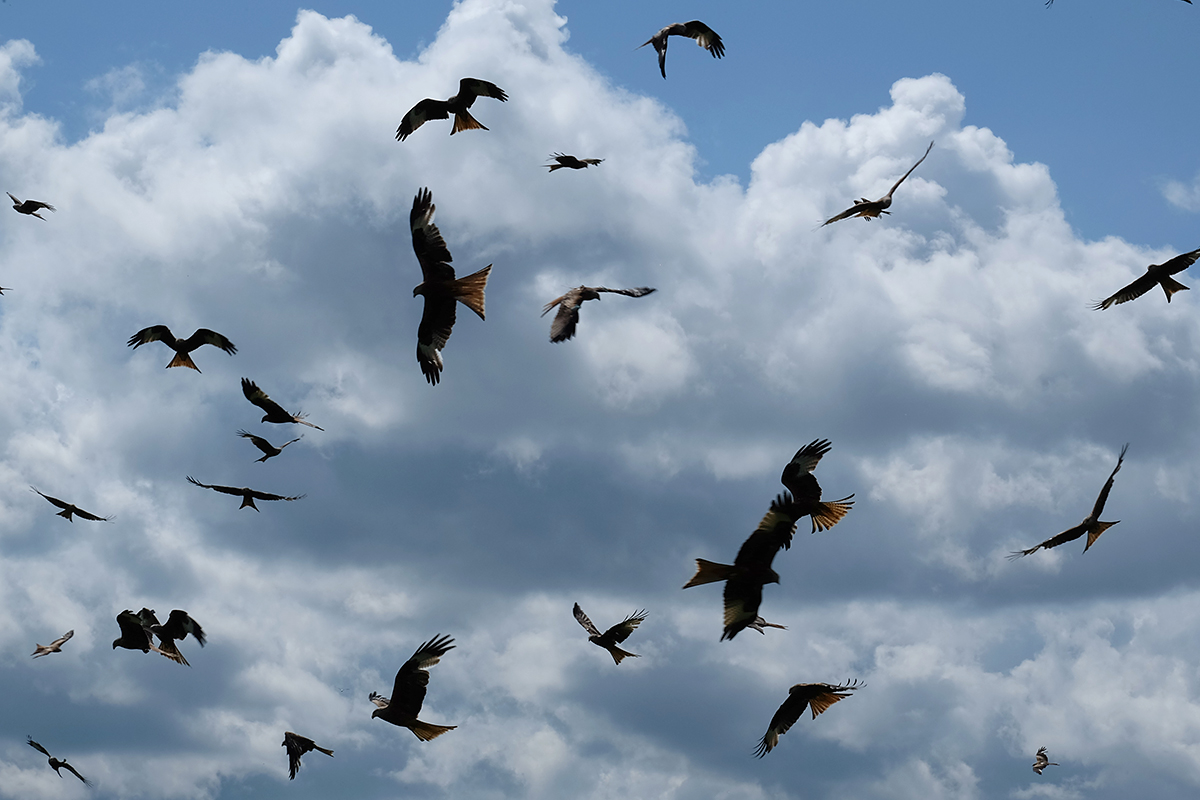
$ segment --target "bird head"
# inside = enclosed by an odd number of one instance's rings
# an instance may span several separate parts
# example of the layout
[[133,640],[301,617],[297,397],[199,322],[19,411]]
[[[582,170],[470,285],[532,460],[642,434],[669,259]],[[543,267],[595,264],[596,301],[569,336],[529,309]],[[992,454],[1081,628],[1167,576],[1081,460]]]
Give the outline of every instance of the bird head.
[[780,578],[778,574],[773,570],[769,570],[770,578],[769,582],[777,584],[781,583],[780,582]]
[[423,281],[422,283],[417,285],[413,290],[413,298],[425,293],[424,292],[425,285]]
[[115,640],[114,640],[112,644],[112,649],[116,649],[118,645],[118,643],[122,640],[119,638]]
[[374,710],[372,714],[372,718],[374,718],[379,717],[381,713],[384,709],[380,708],[378,708]]
[[270,415],[268,414],[269,415],[264,415],[260,421],[261,422],[267,422]]

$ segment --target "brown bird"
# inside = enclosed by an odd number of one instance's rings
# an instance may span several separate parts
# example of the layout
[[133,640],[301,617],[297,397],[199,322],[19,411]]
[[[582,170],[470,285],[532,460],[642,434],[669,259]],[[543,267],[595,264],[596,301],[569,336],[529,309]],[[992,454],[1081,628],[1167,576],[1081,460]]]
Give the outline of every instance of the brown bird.
[[542,317],[557,305],[559,310],[552,323],[550,341],[556,343],[568,340],[574,336],[579,317],[579,305],[588,300],[600,300],[600,293],[611,293],[634,297],[642,297],[656,291],[656,288],[642,287],[627,289],[611,289],[603,287],[593,287],[581,286],[571,290],[545,305],[542,313]]
[[252,381],[243,377],[241,383],[244,396],[253,404],[267,412],[260,421],[281,424],[292,423],[303,424],[321,431],[325,430],[306,420],[306,414],[290,414],[274,401]]
[[318,746],[313,740],[286,730],[282,744],[286,749],[289,760],[289,767],[290,779],[294,780],[301,765],[301,756],[316,749],[332,758],[335,751]]
[[798,520],[801,516],[809,515],[812,523],[812,533],[829,529],[838,523],[848,512],[853,504],[853,494],[836,501],[821,502],[821,488],[812,473],[822,458],[832,447],[828,439],[814,441],[797,451],[792,460],[785,467],[781,476],[781,482],[790,491],[794,498],[792,505],[787,510],[787,514]]
[[172,611],[165,626],[160,623],[154,610],[144,607],[138,615],[145,629],[159,639],[158,652],[168,658],[186,666],[191,666],[177,646],[176,641],[185,638],[190,631],[203,647],[205,640],[203,629],[183,611],[179,610]]
[[574,603],[573,613],[577,621],[589,634],[589,641],[609,651],[618,666],[625,657],[641,657],[637,654],[622,650],[617,645],[627,639],[646,617],[646,613],[642,611],[636,612],[621,622],[614,625],[602,634],[582,610],[578,603]]
[[570,168],[575,170],[588,168],[589,166],[598,165],[605,160],[592,158],[586,159],[580,159],[572,155],[565,155],[561,153],[556,153],[551,156],[558,163],[546,165],[550,172],[563,168]]
[[1051,766],[1058,766],[1058,762],[1049,762],[1046,752],[1047,748],[1043,746],[1039,748],[1035,757],[1035,762],[1031,767],[1036,774],[1041,775],[1044,768]]
[[111,521],[112,517],[102,517],[95,515],[83,510],[72,504],[67,503],[57,498],[46,495],[35,488],[31,486],[31,490],[38,494],[55,506],[63,510],[55,514],[65,518],[69,521],[73,521],[72,515],[74,515],[86,520],[95,521]]
[[32,656],[34,658],[44,656],[52,653],[61,652],[61,646],[74,636],[74,631],[70,630],[60,637],[47,645],[34,644],[36,648]]
[[65,760],[60,760],[54,757],[41,745],[35,741],[30,736],[26,738],[28,744],[48,757],[48,763],[61,778],[60,768],[65,768],[74,775],[86,785],[91,786],[91,782],[85,778],[72,766]]
[[177,339],[165,325],[156,325],[140,330],[126,342],[136,350],[139,346],[155,341],[161,341],[175,351],[176,355],[166,368],[187,367],[200,372],[190,357],[190,352],[205,344],[214,345],[231,355],[236,354],[237,347],[223,335],[205,328],[198,329],[187,339]]
[[248,438],[261,451],[266,455],[254,461],[259,462],[264,462],[270,458],[278,455],[290,444],[300,441],[303,437],[303,435],[276,447],[264,438],[251,434],[244,430],[239,430],[237,435],[243,438]]
[[425,122],[434,119],[447,119],[452,113],[456,119],[450,134],[472,129],[489,130],[471,116],[468,110],[479,96],[490,97],[504,102],[508,99],[506,93],[494,83],[474,78],[461,78],[458,93],[447,100],[424,99],[407,112],[397,130],[395,138],[399,141],[403,141]]
[[191,666],[174,645],[173,641],[169,639],[163,643],[169,645],[161,648],[154,644],[150,625],[159,624],[153,611],[145,608],[141,612],[135,613],[131,610],[125,610],[116,617],[122,635],[113,641],[112,648],[120,647],[126,649],[139,650],[146,654],[152,650],[175,662],[187,666]]
[[825,221],[821,227],[849,217],[858,216],[868,221],[872,218],[891,213],[888,209],[892,202],[892,196],[894,192],[904,181],[925,159],[935,143],[931,142],[926,152],[917,163],[895,183],[886,195],[875,201],[869,201],[865,198],[855,201],[853,206]]
[[797,684],[789,689],[789,696],[774,714],[767,730],[755,751],[756,755],[761,758],[778,745],[779,736],[787,732],[799,719],[806,707],[810,707],[813,720],[833,704],[847,697],[860,686],[856,680],[842,685],[833,685],[825,683]]
[[1186,269],[1195,263],[1200,256],[1200,249],[1176,256],[1162,264],[1153,264],[1148,267],[1146,273],[1111,296],[1093,306],[1093,310],[1104,310],[1114,305],[1124,303],[1137,298],[1149,291],[1157,284],[1163,288],[1168,304],[1176,292],[1190,289],[1188,287],[1170,277]]
[[675,23],[664,27],[637,49],[652,44],[657,52],[662,78],[666,78],[665,64],[669,36],[674,35],[685,36],[696,40],[698,46],[705,48],[718,60],[724,56],[724,48],[721,38],[713,30],[697,19],[686,23]]
[[423,274],[423,282],[414,287],[413,296],[423,295],[425,299],[423,312],[417,334],[417,358],[424,376],[431,385],[437,385],[444,365],[441,354],[451,334],[456,316],[456,303],[461,302],[478,315],[481,319],[485,319],[485,290],[492,264],[462,279],[455,279],[455,270],[450,264],[452,257],[444,240],[433,220],[435,209],[430,190],[424,187],[416,194],[410,216],[413,248]]
[[217,485],[206,485],[187,475],[187,480],[193,484],[203,488],[208,488],[221,493],[242,497],[242,502],[239,508],[250,507],[257,511],[260,511],[255,504],[254,500],[275,501],[292,501],[303,499],[307,495],[291,496],[285,496],[258,491],[245,487],[239,488]]
[[52,205],[40,201],[32,200],[21,201],[11,194],[6,192],[13,202],[13,209],[19,213],[34,216],[45,221],[44,217],[37,213],[41,209],[45,208],[52,212],[57,211]]
[[417,717],[426,694],[429,677],[427,668],[437,664],[445,653],[454,648],[452,637],[438,635],[420,646],[409,660],[405,662],[396,674],[391,699],[372,693],[370,700],[379,707],[372,713],[372,718],[379,718],[394,725],[409,728],[421,741],[429,741],[457,727],[437,725],[420,721]]
[[1032,554],[1039,549],[1049,549],[1078,539],[1086,533],[1088,538],[1083,552],[1087,551],[1106,530],[1120,521],[1106,522],[1100,521],[1099,517],[1103,510],[1114,481],[1115,477],[1121,466],[1129,444],[1125,444],[1120,452],[1118,462],[1103,487],[1090,514],[1079,524],[1031,548],[1012,552],[1007,558],[1011,560]]

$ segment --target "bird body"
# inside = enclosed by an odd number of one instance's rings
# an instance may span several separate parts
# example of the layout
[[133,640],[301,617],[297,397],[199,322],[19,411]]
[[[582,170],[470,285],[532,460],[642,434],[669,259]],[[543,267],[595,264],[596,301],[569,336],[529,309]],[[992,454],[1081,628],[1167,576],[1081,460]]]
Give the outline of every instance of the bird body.
[[892,187],[887,194],[875,201],[870,201],[865,198],[855,200],[853,206],[823,222],[822,227],[843,219],[856,216],[868,221],[883,214],[890,214],[889,208],[892,202],[892,196],[894,192],[915,169],[925,160],[935,143],[931,142],[926,152]]
[[65,760],[60,760],[51,755],[44,747],[30,737],[26,737],[29,745],[48,757],[49,766],[54,769],[61,779],[60,768],[64,768],[73,774],[86,785],[91,786],[91,782],[83,776],[71,765]]
[[35,644],[35,650],[31,657],[35,658],[47,655],[51,653],[61,652],[61,646],[73,637],[74,631],[70,630],[59,638],[47,645]]
[[578,603],[574,603],[573,613],[577,621],[589,634],[589,641],[607,650],[612,656],[618,666],[625,657],[639,657],[638,655],[621,649],[617,645],[627,639],[646,617],[645,611],[635,612],[622,621],[614,625],[602,634],[582,610]]
[[136,613],[131,610],[125,610],[116,617],[122,635],[111,644],[113,649],[120,647],[124,649],[139,650],[145,653],[153,651],[181,665],[190,666],[186,659],[178,649],[172,639],[159,636],[161,647],[154,644],[152,628],[160,625],[154,611],[144,607],[140,612]]
[[237,435],[243,438],[248,438],[259,450],[266,455],[254,461],[259,462],[264,462],[269,459],[282,453],[283,449],[289,445],[301,440],[303,436],[288,441],[278,447],[276,447],[264,438],[251,434],[244,430],[239,430]]
[[585,169],[591,166],[601,164],[604,159],[597,159],[593,158],[585,159],[580,159],[572,155],[565,155],[561,153],[556,153],[549,157],[553,159],[558,163],[546,164],[550,172],[563,168],[580,169]]
[[112,517],[102,517],[92,514],[62,500],[44,494],[32,486],[30,488],[36,493],[43,497],[53,505],[61,509],[56,515],[73,522],[73,516],[77,516],[83,519],[91,521],[111,521]]
[[1200,248],[1177,256],[1161,264],[1153,264],[1147,267],[1146,273],[1104,300],[1093,305],[1093,310],[1104,310],[1114,305],[1125,303],[1141,296],[1152,289],[1156,284],[1161,286],[1169,303],[1175,293],[1189,289],[1189,287],[1170,277],[1186,269],[1195,263],[1200,256]]
[[1036,774],[1041,775],[1044,768],[1051,766],[1058,766],[1058,762],[1050,762],[1046,753],[1047,748],[1043,746],[1038,749],[1035,758],[1035,762],[1031,767]]
[[325,430],[306,420],[304,414],[290,414],[274,401],[251,380],[242,377],[241,384],[244,396],[253,404],[263,409],[267,413],[262,417],[261,422],[284,424],[288,423],[303,424],[321,431]]
[[674,23],[663,28],[638,48],[653,45],[658,55],[659,64],[662,77],[666,78],[665,62],[668,45],[668,37],[674,35],[684,36],[696,40],[698,46],[705,48],[718,60],[724,56],[724,47],[721,38],[710,28],[698,20],[694,20],[686,23]]
[[626,289],[611,289],[603,287],[578,286],[546,304],[543,309],[542,317],[556,306],[560,308],[552,323],[550,341],[556,343],[569,340],[574,336],[579,318],[579,308],[582,303],[591,300],[600,300],[600,293],[610,293],[633,297],[642,297],[654,292],[656,288],[642,287]]
[[52,212],[56,211],[55,207],[47,203],[41,201],[31,200],[21,201],[10,193],[6,192],[12,201],[14,210],[19,213],[33,216],[45,221],[44,217],[37,213],[41,209],[47,209]]
[[463,130],[478,129],[489,130],[471,115],[468,110],[479,96],[495,98],[503,102],[507,101],[507,94],[494,83],[474,78],[461,78],[458,94],[445,101],[427,98],[419,102],[405,115],[396,132],[396,140],[403,141],[425,122],[432,119],[447,119],[453,113],[455,122],[450,135]]
[[301,756],[316,749],[332,758],[334,754],[333,750],[320,747],[313,740],[286,730],[281,747],[285,747],[289,760],[289,777],[294,780],[301,764]]
[[187,480],[193,484],[203,488],[211,489],[218,492],[241,497],[242,502],[238,509],[250,507],[257,511],[260,511],[255,504],[254,500],[273,501],[292,501],[303,499],[307,495],[291,496],[285,496],[258,491],[247,487],[238,488],[226,486],[204,484],[187,475]]
[[230,355],[236,354],[237,348],[232,342],[221,334],[205,328],[198,329],[187,339],[177,339],[166,325],[155,325],[141,330],[130,337],[127,344],[136,350],[139,346],[155,341],[161,341],[177,353],[166,368],[185,367],[201,372],[190,357],[190,352],[205,344],[217,346]]
[[790,688],[788,697],[773,716],[767,730],[755,751],[758,757],[763,757],[778,745],[779,736],[787,732],[799,719],[806,707],[811,708],[812,720],[833,704],[847,697],[861,685],[856,680],[842,685],[822,683],[796,684]]
[[814,441],[798,450],[791,461],[786,465],[781,476],[781,482],[790,492],[793,498],[783,511],[796,520],[804,516],[810,516],[813,533],[831,528],[845,516],[853,505],[853,494],[836,501],[821,502],[822,489],[812,473],[822,458],[831,448],[830,440],[823,439]]
[[429,677],[428,667],[436,665],[444,654],[454,647],[452,637],[438,635],[419,646],[411,658],[403,664],[396,674],[392,695],[389,699],[373,693],[370,699],[377,707],[372,716],[394,725],[409,728],[422,742],[431,740],[458,726],[445,726],[424,722],[417,719],[426,694]]

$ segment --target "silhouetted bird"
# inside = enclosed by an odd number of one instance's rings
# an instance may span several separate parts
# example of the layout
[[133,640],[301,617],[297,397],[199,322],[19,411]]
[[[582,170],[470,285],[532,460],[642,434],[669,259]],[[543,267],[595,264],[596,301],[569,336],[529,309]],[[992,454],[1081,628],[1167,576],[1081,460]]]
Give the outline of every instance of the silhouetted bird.
[[424,376],[431,385],[437,385],[444,365],[441,354],[451,334],[456,317],[456,303],[461,302],[478,315],[481,319],[485,319],[485,290],[492,264],[461,279],[456,279],[454,269],[450,264],[452,257],[444,240],[433,220],[435,209],[430,190],[423,188],[416,194],[410,214],[410,225],[414,252],[422,270],[423,282],[414,287],[413,296],[423,295],[425,299],[423,312],[417,334],[417,358]]
[[660,70],[664,79],[666,78],[665,62],[668,45],[668,37],[672,35],[685,36],[696,40],[698,45],[708,50],[714,58],[721,59],[724,54],[724,47],[721,38],[713,30],[697,19],[686,23],[675,23],[664,27],[637,49],[649,45],[653,45],[658,55]]
[[281,424],[292,423],[303,424],[322,431],[325,429],[305,420],[306,414],[290,414],[274,401],[252,381],[243,377],[241,383],[244,396],[253,404],[263,409],[266,413],[260,421]]
[[1,294],[2,296],[5,291],[10,291],[12,287],[0,287],[0,296]]
[[493,83],[475,78],[461,78],[458,93],[447,100],[425,99],[416,104],[404,117],[396,132],[396,139],[402,141],[428,120],[449,118],[450,114],[454,114],[455,122],[450,134],[469,129],[489,130],[470,115],[468,110],[479,96],[495,98],[505,103],[507,96],[503,90]]
[[154,610],[144,607],[138,615],[147,631],[159,638],[158,650],[161,654],[186,666],[191,666],[177,646],[176,642],[183,639],[190,631],[203,647],[205,639],[202,629],[184,611],[178,610],[172,611],[166,624],[160,623]]
[[888,209],[892,202],[892,196],[894,192],[904,181],[925,159],[935,143],[931,142],[926,152],[917,163],[895,183],[886,195],[875,201],[869,201],[865,198],[855,201],[852,207],[826,220],[822,226],[844,219],[856,216],[868,221],[872,218],[891,213]]
[[53,212],[57,210],[52,205],[40,201],[32,200],[20,201],[10,193],[7,193],[13,202],[13,209],[19,213],[34,216],[45,221],[44,217],[37,213],[41,209],[45,208]]
[[177,663],[190,666],[183,656],[174,645],[173,641],[168,638],[169,646],[162,649],[154,644],[150,625],[159,624],[153,611],[145,608],[140,612],[135,614],[132,610],[125,610],[116,617],[122,635],[113,641],[112,648],[120,647],[126,649],[139,650],[146,654],[152,650]]
[[91,782],[85,778],[72,766],[65,760],[60,760],[52,756],[44,747],[30,737],[27,737],[28,744],[48,757],[48,763],[61,778],[60,768],[65,768],[74,775],[86,785],[91,786]]
[[193,484],[203,488],[211,489],[218,492],[241,497],[242,502],[239,508],[250,507],[257,511],[260,511],[255,504],[254,500],[273,501],[292,501],[303,499],[307,495],[291,496],[285,496],[258,491],[246,487],[238,488],[226,486],[204,484],[187,475],[187,480]]
[[248,438],[261,451],[266,455],[254,461],[259,462],[264,462],[270,458],[278,455],[290,444],[301,440],[303,436],[287,441],[277,448],[264,438],[251,434],[244,430],[239,430],[237,435],[243,438]]
[[774,714],[767,730],[755,751],[760,759],[777,746],[779,736],[787,732],[799,719],[806,707],[810,707],[813,719],[835,703],[849,696],[851,692],[860,687],[857,681],[841,685],[833,685],[825,683],[799,684],[792,686],[789,691],[789,696]]
[[61,651],[61,646],[66,642],[73,637],[75,631],[71,630],[59,638],[47,645],[35,644],[35,650],[31,657],[36,658]]
[[426,694],[429,677],[427,668],[437,664],[445,653],[454,647],[452,638],[448,636],[436,636],[418,648],[414,654],[397,672],[391,697],[385,698],[373,692],[370,698],[378,707],[372,714],[372,718],[379,718],[394,725],[409,728],[421,741],[428,741],[456,727],[431,724],[416,719]]
[[836,501],[821,502],[822,489],[812,473],[822,458],[832,447],[828,439],[814,441],[798,450],[791,461],[785,467],[781,476],[781,482],[792,494],[794,500],[786,512],[796,520],[803,516],[810,515],[812,524],[812,533],[833,527],[845,516],[853,505],[853,494]]
[[1127,443],[1120,452],[1117,463],[1101,491],[1091,513],[1079,524],[1031,548],[1012,552],[1008,557],[1011,560],[1032,554],[1039,549],[1049,549],[1076,540],[1086,533],[1088,538],[1083,552],[1087,551],[1103,532],[1120,521],[1106,522],[1100,521],[1099,517],[1103,510],[1114,481],[1115,476],[1121,467],[1128,445]]
[[591,166],[601,164],[604,159],[597,159],[593,158],[585,159],[580,159],[572,155],[565,155],[561,153],[556,153],[551,156],[557,163],[546,165],[550,172],[563,168],[580,169],[585,169]]
[[43,497],[53,505],[63,510],[55,514],[65,518],[69,521],[73,521],[72,516],[77,516],[83,519],[93,521],[111,521],[112,517],[102,517],[95,515],[83,510],[72,504],[67,503],[57,498],[46,495],[35,488],[31,486],[30,488],[36,493]]
[[1047,748],[1043,746],[1039,748],[1035,757],[1035,762],[1032,766],[1033,771],[1039,775],[1041,775],[1044,768],[1051,766],[1058,766],[1058,762],[1050,762],[1046,753]]
[[574,603],[573,613],[577,621],[589,634],[589,641],[609,651],[618,666],[625,657],[639,657],[638,655],[621,649],[617,645],[627,639],[630,635],[646,617],[646,613],[642,611],[636,612],[621,622],[614,625],[602,634],[582,610],[578,603]]
[[176,355],[166,368],[186,367],[201,372],[189,356],[190,352],[205,344],[214,345],[232,356],[237,350],[236,346],[221,334],[205,328],[198,329],[186,340],[177,339],[165,325],[156,325],[140,330],[126,342],[136,350],[139,346],[155,341],[161,341],[175,351]]
[[290,779],[294,780],[301,765],[301,757],[310,751],[317,750],[331,757],[335,751],[318,746],[313,740],[286,730],[282,744],[286,749],[289,760],[289,769]]
[[1162,287],[1169,303],[1174,293],[1190,288],[1170,277],[1186,269],[1195,263],[1200,256],[1200,249],[1176,256],[1162,264],[1153,264],[1148,267],[1146,273],[1111,296],[1093,306],[1093,310],[1103,310],[1115,305],[1127,302],[1141,296],[1153,288],[1156,284]]
[[593,287],[581,286],[571,290],[545,305],[542,313],[542,317],[556,306],[560,308],[552,323],[550,341],[556,343],[568,340],[574,336],[579,317],[579,306],[587,300],[600,300],[600,293],[611,293],[634,297],[642,297],[654,292],[656,288],[642,287],[627,289],[611,289],[603,287]]

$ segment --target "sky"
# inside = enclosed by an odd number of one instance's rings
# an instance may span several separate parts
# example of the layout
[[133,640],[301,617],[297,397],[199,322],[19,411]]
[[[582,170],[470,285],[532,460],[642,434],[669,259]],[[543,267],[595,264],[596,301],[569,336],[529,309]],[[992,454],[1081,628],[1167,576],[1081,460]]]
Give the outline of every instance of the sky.
[[[207,4],[190,8],[12,0],[0,5],[0,189],[55,205],[45,221],[1,213],[0,219],[0,798],[529,798],[706,800],[1194,797],[1200,787],[1200,547],[1199,296],[1150,294],[1099,313],[1092,306],[1164,259],[1199,247],[1200,179],[1192,57],[1198,9],[1170,0],[959,3],[753,4],[464,0],[454,3]],[[766,511],[793,452],[818,437],[834,445],[815,473],[829,499],[855,493],[854,509],[833,529],[810,536],[804,521],[764,593],[762,615],[788,628],[722,640],[720,587],[681,589],[700,558],[729,562]],[[421,305],[407,212],[425,186],[460,276],[493,263],[485,321],[461,310],[438,387],[427,385],[414,358]],[[458,728],[429,743],[371,717],[370,691],[389,693],[398,666],[437,633],[457,644],[433,669],[421,719]],[[119,611],[187,609],[209,636],[180,644],[192,667],[111,646]],[[450,96],[464,75],[497,82],[510,100],[479,99],[471,111],[489,130],[455,134],[436,120],[397,143],[395,126],[420,98]],[[866,685],[815,720],[804,716],[761,761],[752,752],[793,683],[856,680]],[[641,300],[612,295],[583,307],[576,339],[551,345],[541,305],[578,284],[658,287]],[[199,372],[170,368],[166,346],[126,347],[130,335],[152,324],[223,332],[238,351],[196,350]],[[1079,523],[1129,443],[1103,518],[1118,521],[1084,556],[1082,540],[1011,562],[1004,557]],[[652,48],[635,49],[664,24],[699,18],[724,38],[723,60],[673,38],[663,81]],[[570,612],[577,601],[601,629],[646,608],[621,666],[589,642]],[[819,225],[858,197],[880,197],[935,142],[928,158],[896,192],[891,217]],[[238,386],[243,376],[326,430],[264,424]],[[305,498],[238,510],[238,500],[190,485],[184,477]],[[308,754],[294,783],[280,742],[291,729],[336,752]],[[113,520],[67,523],[30,486]],[[56,776],[25,736],[70,762],[96,786]],[[551,152],[606,159],[587,171],[545,170]],[[294,444],[266,464],[238,429]],[[31,651],[73,629],[63,652],[32,660]],[[1030,772],[1038,746],[1062,766]]]

